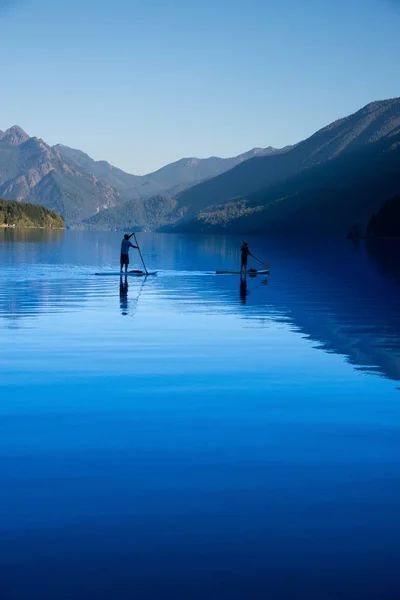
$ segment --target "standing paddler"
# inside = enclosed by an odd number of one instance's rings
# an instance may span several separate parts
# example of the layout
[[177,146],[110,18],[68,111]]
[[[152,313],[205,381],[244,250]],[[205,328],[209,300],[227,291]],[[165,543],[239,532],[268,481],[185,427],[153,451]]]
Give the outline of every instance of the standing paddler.
[[247,271],[248,255],[253,256],[250,251],[248,246],[248,242],[244,241],[241,247],[241,270],[240,268],[241,274],[244,270],[245,273]]
[[131,235],[125,234],[121,244],[120,270],[121,274],[123,271],[123,266],[125,266],[125,272],[127,272],[129,263],[129,250],[131,247],[135,249],[139,247],[132,244],[129,240],[134,234],[133,232]]

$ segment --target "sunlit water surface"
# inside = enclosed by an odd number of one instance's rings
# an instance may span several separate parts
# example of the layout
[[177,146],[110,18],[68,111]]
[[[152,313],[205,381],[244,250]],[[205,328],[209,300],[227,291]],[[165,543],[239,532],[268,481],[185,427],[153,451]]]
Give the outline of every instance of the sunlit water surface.
[[[215,269],[237,269],[240,238],[140,234],[139,239],[148,268],[159,270],[156,277],[145,279],[94,276],[94,272],[118,269],[120,233],[19,231],[0,230],[0,596],[2,600],[178,599],[275,600],[397,600],[400,596],[400,515],[400,300],[398,248],[339,242],[322,243],[251,239],[249,248],[272,266],[269,278],[258,277],[241,284],[239,276],[216,276]],[[130,266],[141,266],[133,252]]]

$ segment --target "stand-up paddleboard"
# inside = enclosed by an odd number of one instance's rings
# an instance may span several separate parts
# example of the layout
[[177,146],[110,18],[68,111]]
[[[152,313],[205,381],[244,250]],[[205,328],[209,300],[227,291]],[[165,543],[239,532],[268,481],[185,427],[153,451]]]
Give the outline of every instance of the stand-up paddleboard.
[[113,272],[112,271],[98,272],[94,275],[101,276],[148,276],[152,276],[157,274],[157,271],[150,271],[146,272],[141,270],[131,270],[131,271],[124,272],[126,271],[121,272],[117,271]]
[[227,271],[219,270],[221,271],[216,271],[216,274],[233,274],[237,275],[238,274],[251,276],[256,275],[267,275],[271,272],[268,270],[246,271],[247,272],[239,271]]

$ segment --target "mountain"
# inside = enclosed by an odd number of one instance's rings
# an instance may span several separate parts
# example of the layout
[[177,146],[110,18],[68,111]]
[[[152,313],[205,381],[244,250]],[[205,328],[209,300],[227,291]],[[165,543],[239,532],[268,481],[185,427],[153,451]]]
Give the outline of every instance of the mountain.
[[137,185],[142,181],[142,177],[127,173],[105,161],[95,161],[88,155],[82,151],[65,146],[60,143],[52,147],[63,157],[72,161],[77,165],[101,180],[105,183],[115,188],[120,191],[124,191]]
[[28,227],[59,228],[64,228],[64,221],[62,217],[54,211],[50,211],[42,206],[28,203],[23,203],[15,201],[6,201],[0,198],[0,227],[7,226]]
[[7,130],[6,132],[0,131],[0,140],[1,140],[10,145],[15,146],[19,145],[28,140],[29,136],[18,126],[14,126]]
[[161,224],[166,225],[174,223],[182,217],[183,213],[178,207],[177,201],[166,196],[159,195],[146,199],[137,199],[129,201],[121,206],[101,211],[97,214],[83,221],[84,228],[100,230],[138,230],[151,231],[157,229]]
[[130,189],[131,195],[137,195],[141,197],[149,197],[155,194],[165,194],[173,196],[186,189],[200,182],[207,180],[225,172],[257,155],[269,155],[279,151],[272,147],[264,148],[256,148],[232,158],[225,158],[213,157],[202,159],[193,157],[181,159],[143,177],[142,182]]
[[[7,199],[44,204],[47,208],[56,210],[65,217],[67,226],[79,227],[91,217],[102,211],[117,207],[130,200],[138,200],[136,204],[131,204],[126,207],[130,215],[136,205],[139,221],[142,213],[147,215],[148,219],[155,227],[171,222],[172,214],[176,214],[176,218],[182,216],[184,209],[174,213],[168,199],[200,181],[214,176],[258,154],[269,154],[277,151],[270,147],[265,149],[257,148],[233,158],[223,159],[215,157],[204,159],[193,158],[180,160],[145,176],[138,176],[124,172],[105,161],[95,161],[83,152],[60,144],[50,147],[42,139],[31,137],[18,126],[14,126],[4,132],[0,130],[0,194]],[[103,227],[109,218],[107,213],[94,222]],[[149,200],[157,196],[157,201],[149,201],[149,209],[145,208],[141,200]],[[114,224],[115,215],[123,214],[117,211],[110,219],[110,224]],[[160,207],[162,202],[166,203],[162,211]],[[152,208],[155,212],[151,217]]]
[[181,193],[177,198],[181,207],[187,207],[186,218],[194,217],[203,209],[212,205],[218,205],[241,199],[247,199],[250,195],[316,166],[374,143],[397,131],[400,126],[400,98],[372,103],[350,116],[339,120],[322,129],[307,139],[286,151],[266,156],[256,157],[246,161],[227,172]]
[[0,134],[0,196],[6,199],[42,204],[50,209],[55,210],[64,216],[68,225],[74,225],[104,208],[114,206],[127,200],[120,192],[97,177],[82,168],[73,161],[61,155],[57,149],[49,146],[42,140],[35,137],[30,137],[20,128],[15,126]]
[[181,159],[146,175],[140,176],[129,174],[111,165],[105,161],[95,161],[82,151],[59,144],[53,147],[64,157],[73,161],[82,168],[96,176],[104,182],[122,192],[130,198],[149,198],[155,195],[167,195],[172,197],[195,184],[218,175],[257,155],[268,155],[279,151],[273,147],[263,148],[256,148],[232,158],[225,158],[213,157],[202,159],[193,157]]
[[395,140],[383,141],[320,165],[248,197],[248,199],[229,203],[202,211],[192,222],[177,224],[177,231],[219,233],[238,233],[293,234],[306,236],[317,235],[345,235],[356,222],[364,230],[371,215],[382,202],[382,197],[386,197],[400,192],[400,135]]
[[358,222],[364,230],[373,212],[378,210],[383,200],[400,194],[400,98],[371,103],[350,116],[337,120],[296,145],[278,150],[271,148],[257,148],[232,158],[182,159],[144,176],[128,174],[104,161],[95,161],[83,152],[60,145],[50,147],[41,139],[31,138],[20,128],[15,126],[0,134],[0,195],[6,198],[41,204],[64,215],[67,226],[107,229],[124,229],[134,225],[148,230],[158,229],[189,232],[231,232],[284,233],[310,235],[314,233],[344,235]]
[[265,157],[251,159],[227,173],[188,190],[177,197],[179,207],[185,211],[185,221],[178,223],[175,230],[180,231],[297,233],[308,235],[315,232],[341,234],[352,226],[354,221],[361,221],[364,228],[372,213],[384,198],[400,192],[400,98],[370,104],[351,116],[331,124],[286,152]]

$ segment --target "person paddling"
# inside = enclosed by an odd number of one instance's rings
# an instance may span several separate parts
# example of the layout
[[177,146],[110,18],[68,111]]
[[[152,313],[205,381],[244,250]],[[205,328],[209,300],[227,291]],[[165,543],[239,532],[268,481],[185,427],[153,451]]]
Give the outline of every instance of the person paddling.
[[248,246],[248,242],[244,241],[241,247],[241,273],[244,269],[245,273],[247,271],[248,255],[253,256],[250,251]]
[[137,249],[139,247],[134,245],[128,240],[135,234],[133,233],[129,235],[125,234],[121,244],[120,270],[121,274],[123,271],[123,266],[125,266],[125,272],[127,272],[129,263],[129,251],[130,247]]

